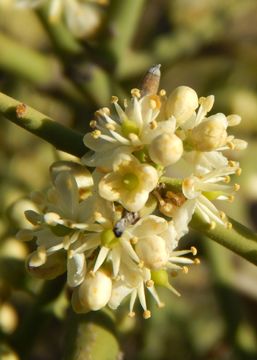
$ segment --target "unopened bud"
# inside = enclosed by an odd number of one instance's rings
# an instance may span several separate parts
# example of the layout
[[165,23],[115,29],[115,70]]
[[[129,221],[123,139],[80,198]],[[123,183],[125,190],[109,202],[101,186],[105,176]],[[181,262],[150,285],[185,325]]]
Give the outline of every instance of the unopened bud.
[[100,309],[104,307],[108,302],[111,296],[112,287],[112,283],[111,278],[102,271],[97,271],[94,277],[87,275],[84,281],[80,286],[78,294],[79,300],[82,306],[86,309],[95,311]]
[[191,117],[198,106],[198,97],[196,92],[192,88],[185,86],[180,86],[175,89],[169,96],[166,103],[165,107],[166,113],[166,117],[169,118],[173,115],[175,117],[178,125],[181,125]]
[[183,153],[183,143],[179,137],[174,134],[163,133],[155,138],[152,142],[149,147],[149,155],[152,160],[156,163],[163,166],[168,166],[177,162],[181,157]]
[[220,113],[215,115],[211,116],[205,121],[200,124],[190,131],[188,138],[189,143],[198,151],[211,151],[216,149],[226,144],[227,134],[226,130],[227,126],[227,121],[225,115]]
[[158,236],[154,235],[150,236],[141,238],[138,242],[135,247],[136,252],[139,257],[143,262],[145,266],[151,269],[158,269],[166,265],[166,264],[168,260],[168,253],[164,239]]

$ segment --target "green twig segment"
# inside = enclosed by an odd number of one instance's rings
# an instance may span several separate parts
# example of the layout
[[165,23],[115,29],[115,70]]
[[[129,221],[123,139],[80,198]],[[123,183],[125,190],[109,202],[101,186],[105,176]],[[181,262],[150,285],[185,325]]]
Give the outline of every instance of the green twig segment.
[[72,313],[70,315],[70,319],[68,327],[65,356],[64,360],[82,360],[86,359],[95,360],[118,360],[121,356],[118,342],[115,335],[113,319],[107,311],[100,311],[96,312],[91,312],[85,315]]
[[76,156],[81,157],[87,150],[83,143],[83,135],[56,122],[47,116],[32,108],[0,92],[0,113],[9,120],[15,123],[23,128],[45,140],[58,149]]
[[233,219],[229,218],[230,223],[232,224],[232,228],[230,229],[225,228],[223,225],[217,224],[215,228],[211,229],[209,225],[202,219],[200,215],[196,213],[193,217],[193,219],[190,224],[190,227],[200,232],[220,244],[246,259],[256,265],[257,265],[257,235],[247,228]]
[[0,33],[0,68],[17,76],[32,82],[37,85],[46,86],[58,80],[60,76],[60,70],[56,61],[54,58],[48,57],[41,54],[36,51],[18,43],[17,41],[11,39],[4,34]]
[[106,49],[108,54],[112,57],[114,64],[118,64],[120,62],[121,58],[126,57],[126,52],[129,48],[133,39],[143,8],[145,0],[138,0],[134,1],[128,0],[112,0],[110,5],[109,12],[109,16],[107,20],[107,25],[110,35],[103,44],[104,48]]

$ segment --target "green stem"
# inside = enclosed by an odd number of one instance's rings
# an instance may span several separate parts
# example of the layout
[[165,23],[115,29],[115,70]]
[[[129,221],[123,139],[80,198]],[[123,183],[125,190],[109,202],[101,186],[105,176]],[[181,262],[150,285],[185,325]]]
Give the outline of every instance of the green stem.
[[28,106],[12,98],[0,92],[0,113],[9,120],[15,123],[23,128],[45,140],[58,149],[79,157],[83,155],[87,150],[83,143],[83,135],[56,122],[47,116]]
[[68,327],[65,356],[64,360],[81,360],[85,359],[98,360],[116,360],[120,358],[119,344],[116,338],[112,316],[106,311],[99,311],[97,312],[91,312],[85,315],[72,313],[70,315],[70,319],[67,329]]
[[222,224],[216,224],[215,228],[211,229],[209,225],[202,218],[198,213],[194,214],[193,219],[190,224],[190,227],[198,231],[213,240],[236,253],[256,265],[257,265],[257,235],[247,228],[233,219],[229,218],[230,223],[232,224],[232,228],[230,229],[225,228]]
[[43,55],[31,49],[24,46],[13,40],[1,33],[0,34],[0,68],[17,76],[25,79],[34,83],[35,84],[43,86],[48,86],[52,84],[58,80],[60,76],[60,70],[57,63],[55,59]]
[[107,20],[107,25],[108,29],[111,34],[106,40],[103,45],[107,52],[112,58],[115,65],[118,64],[130,46],[134,35],[144,6],[145,0],[138,0],[134,1],[128,0],[112,0],[108,12],[109,16]]

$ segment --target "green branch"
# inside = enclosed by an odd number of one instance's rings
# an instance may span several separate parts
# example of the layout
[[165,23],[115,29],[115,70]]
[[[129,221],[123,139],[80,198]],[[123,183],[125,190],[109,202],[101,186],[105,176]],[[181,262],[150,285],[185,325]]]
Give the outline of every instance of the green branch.
[[233,219],[229,218],[230,223],[232,224],[232,228],[230,229],[225,228],[223,225],[217,224],[214,229],[211,229],[209,225],[202,219],[200,215],[195,214],[189,226],[195,230],[196,230],[205,235],[216,242],[231,250],[254,264],[257,265],[257,235],[247,228]]
[[76,156],[81,157],[87,150],[83,143],[83,135],[56,122],[47,116],[32,108],[0,92],[0,113],[9,120],[15,123],[23,128],[45,140],[58,149],[69,153]]
[[83,314],[76,315],[75,313],[70,314],[70,318],[67,336],[65,356],[65,360],[80,360],[84,359],[99,360],[116,360],[120,358],[120,353],[119,344],[116,338],[114,327],[114,323],[110,313],[106,311],[99,311],[97,312],[91,312],[85,315]]

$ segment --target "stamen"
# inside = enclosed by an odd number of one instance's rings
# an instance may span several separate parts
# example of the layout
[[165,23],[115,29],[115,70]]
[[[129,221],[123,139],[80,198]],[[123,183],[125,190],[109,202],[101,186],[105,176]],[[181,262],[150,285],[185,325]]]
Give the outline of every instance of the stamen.
[[195,258],[194,260],[194,264],[197,265],[199,265],[201,263],[199,258]]
[[120,99],[116,96],[112,96],[111,101],[111,103],[117,103],[119,100]]
[[237,164],[235,161],[229,160],[228,163],[229,168],[230,167],[234,167],[238,165]]
[[166,90],[162,89],[159,91],[159,95],[162,97],[166,96]]
[[138,264],[138,266],[141,270],[144,266],[144,261],[142,260],[140,260]]
[[101,135],[101,131],[99,130],[95,130],[91,132],[91,136],[95,139],[98,139]]
[[234,185],[234,191],[236,192],[240,190],[240,185],[236,183]]
[[231,180],[230,176],[225,176],[223,181],[226,183],[229,183]]
[[242,172],[242,169],[240,168],[238,168],[235,173],[237,176],[240,176]]
[[134,236],[136,237],[132,237],[130,240],[130,243],[133,245],[137,244],[138,240],[138,237]]
[[234,196],[233,195],[229,195],[228,197],[228,201],[232,203],[234,200]]
[[96,128],[97,124],[97,121],[95,120],[91,120],[89,124],[91,128],[94,128],[92,129]]
[[150,287],[149,288],[154,286],[154,281],[152,280],[147,280],[145,284],[146,284],[146,287]]
[[89,273],[89,277],[90,275],[93,279],[95,276],[95,272],[91,270],[92,271],[89,271],[88,275]]
[[150,318],[151,317],[151,313],[150,310],[145,310],[143,313],[143,318],[146,319]]
[[130,318],[134,318],[135,316],[135,312],[134,311],[130,311],[128,314],[128,315]]
[[106,123],[108,124],[105,124],[105,127],[109,130],[115,131],[115,129],[116,129],[114,124],[110,123]]
[[131,91],[131,95],[134,97],[140,98],[141,96],[140,90],[136,88],[133,88]]
[[197,249],[193,246],[190,246],[192,247],[190,248],[193,255],[194,257],[197,253]]
[[151,108],[152,110],[153,108],[153,110],[157,108],[157,103],[154,99],[150,99],[150,104],[149,104]]
[[226,219],[226,215],[222,210],[221,212],[220,210],[219,215],[221,219],[221,220],[225,220]]
[[182,268],[182,272],[185,274],[187,274],[189,270],[187,266],[183,266]]
[[227,141],[227,146],[232,150],[236,149],[235,148],[235,146],[232,141]]
[[156,127],[158,126],[156,121],[154,120],[150,122],[149,125],[150,129],[154,130],[154,129],[158,128]]
[[165,307],[165,303],[164,302],[159,302],[157,305],[159,309],[160,307],[160,309]]

